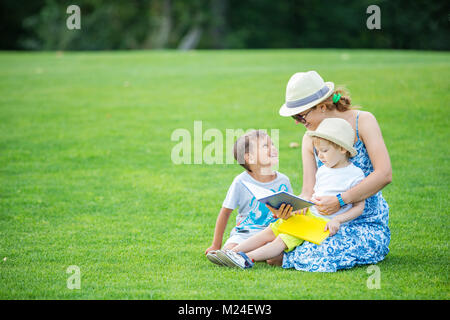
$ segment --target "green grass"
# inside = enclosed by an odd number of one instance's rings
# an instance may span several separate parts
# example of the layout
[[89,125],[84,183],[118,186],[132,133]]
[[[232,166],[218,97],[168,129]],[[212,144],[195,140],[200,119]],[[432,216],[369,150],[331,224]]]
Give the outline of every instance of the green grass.
[[[128,52],[68,53],[0,53],[0,299],[421,299],[449,299],[449,150],[450,54],[446,52],[315,50],[281,50],[277,51]],[[280,171],[288,175],[296,192],[301,190],[301,149],[289,149],[289,143],[301,139],[305,129],[278,115],[288,78],[296,71],[316,70],[326,79],[349,87],[354,103],[373,113],[380,123],[393,165],[393,182],[382,191],[391,208],[389,225],[392,235],[389,254],[379,265],[381,272],[381,289],[369,290],[366,285],[368,275],[366,266],[330,274],[298,272],[259,264],[250,271],[223,269],[209,263],[202,253],[211,243],[216,218],[230,182],[242,169],[237,165],[173,165],[170,155],[176,143],[169,138],[176,128],[186,128],[192,133],[195,119],[203,121],[203,129],[216,128],[225,134],[226,129],[280,129]],[[81,290],[68,290],[66,268],[75,264],[81,268]],[[235,211],[226,230],[228,235],[234,223]]]

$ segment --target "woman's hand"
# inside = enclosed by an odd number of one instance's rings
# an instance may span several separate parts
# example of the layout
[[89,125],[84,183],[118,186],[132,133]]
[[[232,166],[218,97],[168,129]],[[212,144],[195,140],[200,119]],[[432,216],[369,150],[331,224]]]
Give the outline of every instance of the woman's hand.
[[313,197],[311,201],[316,205],[316,209],[318,210],[320,214],[325,215],[330,215],[336,213],[340,208],[340,204],[338,198],[335,196],[315,196],[317,197]]
[[293,212],[293,214],[295,214],[306,215],[307,211],[308,213],[309,207],[306,208],[304,208],[300,210]]
[[294,214],[292,211],[293,210],[292,206],[288,205],[287,205],[283,203],[280,207],[279,209],[276,209],[267,204],[266,205],[272,213],[273,214],[275,218],[280,218],[284,220],[288,219],[290,217]]
[[[306,214],[309,209],[309,207],[305,207],[307,208],[304,208],[300,210],[294,212],[292,213],[297,214],[306,215]],[[312,196],[310,196],[304,195],[303,193],[299,195],[299,197],[305,200],[313,202],[312,201]]]
[[330,230],[329,231],[329,236],[333,236],[334,235],[339,231],[340,227],[340,222],[335,219],[331,219],[326,225],[324,231]]

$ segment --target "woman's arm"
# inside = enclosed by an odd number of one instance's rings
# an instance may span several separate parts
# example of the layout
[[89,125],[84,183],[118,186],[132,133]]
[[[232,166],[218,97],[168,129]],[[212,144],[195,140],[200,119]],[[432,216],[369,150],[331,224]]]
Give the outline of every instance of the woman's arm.
[[[359,119],[359,132],[361,140],[364,142],[374,169],[374,171],[363,180],[359,184],[341,195],[345,203],[355,203],[366,199],[375,194],[392,181],[392,168],[388,152],[385,144],[376,118],[369,112],[361,112]],[[329,215],[338,211],[340,207],[339,202],[336,197],[330,196],[319,197],[315,203],[318,209],[321,214]]]
[[211,246],[210,247],[206,249],[205,253],[206,255],[209,251],[216,250],[220,249],[222,245],[224,231],[225,231],[230,215],[233,210],[228,208],[222,207],[217,218],[216,223],[214,235],[214,238]]
[[374,169],[375,170],[359,184],[341,195],[345,203],[355,203],[366,199],[375,194],[392,181],[392,169],[389,154],[382,136],[381,130],[375,117],[369,112],[363,112],[360,116],[360,122],[359,129],[361,140],[364,142]]
[[311,199],[314,192],[315,177],[317,170],[317,166],[314,155],[312,139],[305,134],[302,140],[302,152],[303,174],[303,178],[302,191],[300,197],[307,199]]
[[[312,139],[305,134],[302,140],[302,150],[303,172],[303,180],[302,191],[300,197],[307,200],[311,199],[314,192],[315,178],[317,168],[314,156],[313,149]],[[301,213],[305,215],[306,210],[302,209],[302,210],[293,212],[291,206],[289,205],[282,204],[278,210],[266,204],[266,205],[275,217],[283,219],[287,219],[293,214]]]

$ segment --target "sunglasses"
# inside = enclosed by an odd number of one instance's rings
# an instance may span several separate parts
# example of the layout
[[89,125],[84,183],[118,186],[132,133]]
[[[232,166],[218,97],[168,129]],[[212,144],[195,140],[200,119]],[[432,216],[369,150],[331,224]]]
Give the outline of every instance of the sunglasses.
[[306,123],[306,118],[309,113],[314,109],[312,107],[308,112],[302,115],[298,114],[297,115],[293,115],[292,118],[299,122],[304,123],[302,124]]

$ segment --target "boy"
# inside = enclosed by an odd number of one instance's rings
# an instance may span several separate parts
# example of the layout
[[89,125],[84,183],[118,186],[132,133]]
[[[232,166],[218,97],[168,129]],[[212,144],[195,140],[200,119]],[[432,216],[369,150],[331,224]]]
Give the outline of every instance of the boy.
[[[317,170],[313,198],[317,196],[333,195],[339,198],[340,194],[353,187],[365,178],[363,171],[351,163],[349,158],[355,156],[356,150],[352,147],[355,136],[354,130],[348,122],[342,119],[334,118],[323,119],[316,131],[309,131],[305,133],[313,138],[313,143],[319,159],[324,165]],[[244,269],[253,267],[255,261],[262,261],[279,256],[284,251],[289,252],[302,243],[303,240],[278,232],[278,228],[285,220],[279,219],[263,231],[230,250],[217,250],[217,257],[231,267],[239,267]],[[308,213],[328,221],[324,231],[329,230],[331,237],[339,231],[340,225],[356,218],[362,214],[364,209],[364,200],[353,205],[349,204],[344,206],[333,215],[323,216],[313,206]],[[282,205],[278,210],[274,208],[269,208],[276,216],[288,219],[292,213],[292,207]]]
[[216,250],[220,249],[222,244],[223,236],[229,218],[232,211],[238,207],[238,214],[236,218],[236,225],[232,230],[229,238],[224,245],[223,250],[230,250],[245,240],[265,229],[270,223],[276,221],[272,213],[264,204],[257,201],[255,197],[251,194],[243,184],[242,181],[247,181],[276,192],[281,190],[285,191],[292,192],[292,188],[288,177],[276,171],[272,171],[272,167],[278,163],[278,153],[270,138],[265,132],[258,130],[254,130],[238,138],[234,145],[233,151],[234,157],[245,170],[234,179],[228,191],[217,219],[212,244],[205,252],[209,260],[214,263],[220,265],[224,265],[216,255]]

